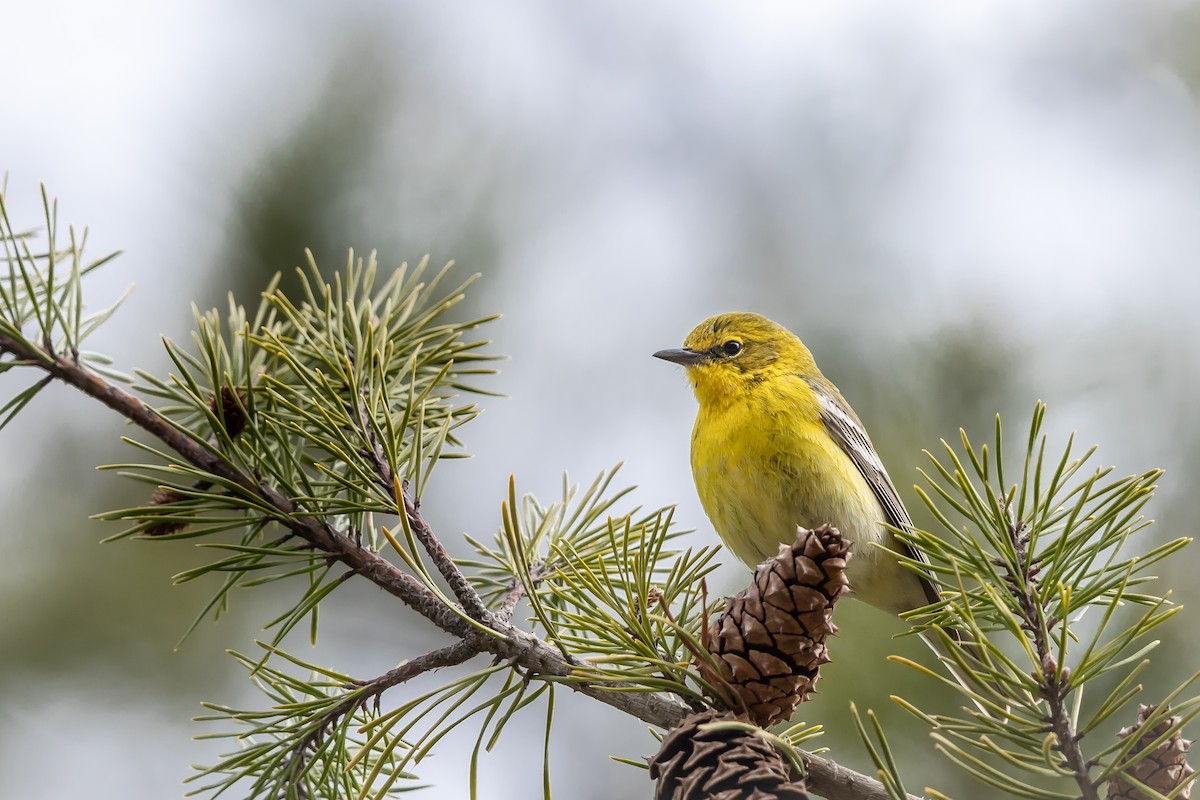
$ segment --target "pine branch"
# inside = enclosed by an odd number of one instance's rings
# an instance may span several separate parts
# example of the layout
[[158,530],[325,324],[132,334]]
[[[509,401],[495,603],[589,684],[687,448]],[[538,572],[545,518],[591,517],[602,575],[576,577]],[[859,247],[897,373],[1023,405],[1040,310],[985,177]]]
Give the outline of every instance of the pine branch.
[[[1017,484],[1006,483],[1000,422],[997,417],[994,444],[976,447],[962,434],[962,453],[944,442],[945,464],[930,455],[934,476],[923,474],[937,500],[918,489],[939,525],[942,536],[915,529],[897,534],[930,556],[929,574],[939,585],[942,602],[912,613],[920,631],[937,635],[938,655],[952,675],[947,678],[912,662],[894,657],[961,693],[975,707],[962,715],[929,714],[899,697],[897,703],[930,725],[939,751],[982,782],[1014,796],[1059,800],[1065,797],[1099,800],[1102,783],[1135,765],[1128,750],[1134,742],[1083,745],[1083,738],[1127,705],[1144,689],[1136,680],[1156,642],[1147,636],[1181,609],[1167,599],[1133,589],[1154,579],[1146,568],[1184,548],[1191,540],[1182,538],[1140,546],[1135,556],[1123,552],[1134,535],[1150,525],[1139,513],[1153,495],[1161,469],[1112,480],[1112,468],[1082,469],[1095,447],[1074,458],[1072,437],[1059,458],[1047,457],[1047,439],[1041,432],[1046,406],[1036,404]],[[1114,683],[1088,705],[1083,704],[1087,683],[1104,676]],[[1191,697],[1178,704],[1182,711],[1173,734],[1195,714],[1200,698]],[[972,646],[960,646],[945,633],[953,627],[967,632]],[[1176,704],[1190,680],[1158,702]],[[952,520],[943,507],[962,517],[966,526]],[[1143,607],[1141,614],[1120,613],[1134,605]],[[1067,791],[1064,778],[1073,782],[1075,794]],[[1090,610],[1089,625],[1078,624]]]
[[404,496],[403,502],[407,523],[414,536],[422,545],[433,561],[439,572],[446,581],[468,615],[473,619],[483,622],[489,619],[490,613],[484,606],[480,597],[448,553],[441,541],[433,532],[429,525],[419,511],[419,501],[415,502]]
[[[271,486],[252,483],[209,449],[204,448],[140,400],[82,366],[53,353],[32,350],[28,344],[0,332],[0,349],[45,370],[49,375],[99,401],[165,443],[195,467],[236,484],[259,497],[271,510],[271,517],[318,550],[323,551],[400,600],[446,632],[461,639],[455,656],[478,648],[545,678],[572,679],[576,669],[558,650],[485,610],[482,619],[496,635],[482,636],[415,579],[328,524],[299,513],[295,505]],[[567,680],[569,687],[650,724],[666,729],[676,726],[687,711],[686,706],[654,694],[621,692],[633,685],[616,683],[597,685]],[[804,753],[810,789],[831,800],[887,800],[888,796],[881,783],[818,756]],[[409,505],[416,524],[432,542],[439,541],[414,506]],[[379,693],[408,678],[396,676],[396,683],[379,685]],[[519,595],[514,589],[512,606]]]
[[[259,497],[270,510],[272,518],[317,549],[323,551],[405,603],[443,630],[461,639],[469,638],[474,630],[457,614],[445,608],[437,597],[417,581],[377,554],[355,543],[350,537],[327,524],[302,514],[293,502],[269,485],[252,483],[213,452],[182,433],[170,422],[137,398],[84,367],[56,354],[34,350],[26,343],[0,332],[0,349],[44,370],[52,377],[77,389],[102,403],[161,440],[192,465],[238,486]],[[537,673],[565,677],[571,675],[571,669],[556,651],[508,624],[494,624],[493,629],[497,635],[484,648],[501,658],[510,659]],[[412,510],[416,523],[444,554],[445,550],[414,506]],[[641,714],[653,714],[661,718],[672,718],[668,707],[649,705],[653,710],[634,715],[656,725],[653,719],[647,719]],[[629,712],[618,698],[598,692],[599,699]],[[480,622],[488,622],[491,614],[484,609]]]
[[51,352],[35,350],[27,343],[0,332],[0,352],[7,352],[44,370],[53,377],[95,399],[161,440],[193,466],[239,486],[247,492],[260,498],[271,511],[271,517],[316,548],[334,557],[408,605],[442,629],[459,637],[465,636],[468,629],[458,616],[444,607],[434,595],[413,578],[407,575],[378,555],[356,544],[351,538],[322,522],[302,514],[293,502],[268,485],[253,483],[213,452],[184,434],[173,424],[137,398],[77,363]]
[[1016,556],[1014,564],[1025,566],[1019,574],[1009,571],[1013,565],[1004,562],[1006,584],[1019,605],[1023,615],[1021,626],[1032,637],[1037,658],[1040,663],[1040,674],[1035,675],[1040,697],[1047,703],[1048,713],[1043,718],[1058,740],[1054,747],[1061,753],[1081,793],[1080,800],[1101,800],[1096,785],[1090,775],[1089,763],[1080,746],[1081,735],[1075,730],[1066,701],[1071,689],[1068,669],[1057,663],[1047,631],[1054,625],[1045,618],[1045,609],[1035,595],[1038,567],[1028,550],[1029,540],[1027,526],[1013,518],[1010,513],[1007,527],[1010,543]]
[[402,502],[408,528],[426,551],[470,618],[482,622],[486,620],[487,611],[480,597],[445,549],[419,511],[420,500],[410,500],[388,463],[375,427],[361,395],[356,395],[355,410],[364,440],[369,443],[368,454],[381,487],[399,506]]
[[[34,256],[24,235],[13,234],[0,196],[0,222],[10,280],[0,286],[0,372],[30,366],[46,375],[0,409],[1,428],[49,382],[59,380],[111,409],[165,445],[163,449],[129,440],[161,462],[133,466],[133,477],[154,484],[155,498],[148,505],[108,515],[138,521],[133,531],[178,538],[243,528],[243,541],[205,544],[234,554],[176,577],[181,581],[220,570],[230,576],[206,611],[224,603],[228,590],[301,574],[310,584],[298,605],[275,621],[277,640],[262,647],[318,677],[296,678],[262,661],[236,656],[276,702],[269,710],[244,712],[212,705],[218,716],[251,726],[238,742],[265,739],[201,774],[223,774],[222,789],[248,777],[251,796],[303,788],[308,775],[322,770],[320,791],[347,787],[355,769],[356,792],[370,792],[383,771],[379,798],[450,728],[483,709],[496,737],[510,716],[546,691],[546,684],[559,683],[662,729],[675,727],[689,709],[669,696],[696,678],[677,662],[707,609],[695,589],[711,566],[712,551],[676,555],[663,549],[671,514],[662,509],[641,520],[604,517],[623,492],[606,497],[609,476],[594,487],[585,513],[558,518],[527,502],[523,526],[513,497],[505,521],[512,549],[497,572],[466,575],[420,512],[420,497],[432,464],[477,409],[448,402],[458,391],[477,392],[461,377],[490,371],[470,365],[487,358],[458,337],[476,323],[435,324],[436,317],[461,298],[461,289],[435,300],[433,292],[444,271],[426,284],[399,269],[373,294],[374,259],[327,283],[304,278],[305,301],[295,305],[272,285],[253,321],[231,298],[227,328],[215,312],[197,313],[196,352],[166,343],[178,373],[162,380],[139,372],[142,393],[168,401],[159,409],[107,380],[106,359],[80,351],[79,343],[111,314],[115,306],[85,318],[79,278],[108,259],[81,268],[81,241],[62,253],[54,248],[55,219],[47,202],[48,254]],[[274,645],[310,613],[330,591],[357,574],[397,598],[458,641],[360,685],[287,655]],[[445,700],[448,707],[411,749],[401,733],[373,750],[414,704],[371,718],[365,706],[416,675],[487,653],[494,664],[443,689],[421,716]],[[887,800],[881,783],[812,754],[802,753],[810,789],[832,800]],[[371,514],[399,514],[407,543],[390,539],[412,574],[377,553]],[[508,682],[500,693],[450,719],[460,706],[495,673],[507,673]],[[523,599],[536,608],[546,639],[510,623]],[[346,759],[352,719],[371,735],[358,754]],[[444,595],[422,563],[423,550],[458,602]],[[639,649],[613,659],[591,658],[629,643]],[[285,528],[283,537],[261,536],[269,522]],[[70,275],[55,277],[55,264],[71,259]],[[502,587],[498,597],[476,590],[479,584]],[[267,568],[267,577],[242,580],[252,569]],[[606,608],[635,618],[600,616]],[[489,584],[497,573],[514,580]],[[531,678],[543,685],[526,694]],[[195,520],[193,529],[169,531]]]
[[479,654],[483,649],[481,637],[477,635],[414,658],[369,681],[355,681],[348,685],[353,691],[341,701],[316,718],[312,730],[293,745],[292,750],[282,770],[287,783],[295,785],[307,767],[309,759],[329,730],[334,727],[345,717],[379,699],[383,693],[428,671],[460,664]]

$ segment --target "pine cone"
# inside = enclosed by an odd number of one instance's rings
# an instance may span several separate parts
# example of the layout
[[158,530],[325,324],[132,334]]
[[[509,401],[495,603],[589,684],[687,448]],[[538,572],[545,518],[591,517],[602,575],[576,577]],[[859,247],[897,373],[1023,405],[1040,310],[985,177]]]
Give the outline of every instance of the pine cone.
[[[183,531],[189,526],[185,523],[174,520],[165,520],[152,524],[143,530],[143,535],[150,536],[163,536]],[[166,506],[185,501],[187,497],[172,489],[160,486],[153,495],[149,505],[154,506]]]
[[727,686],[733,696],[722,698],[731,708],[744,709],[754,724],[764,727],[789,719],[797,706],[813,691],[820,665],[829,661],[824,639],[837,630],[831,621],[833,605],[849,586],[844,572],[850,555],[850,545],[834,527],[824,526],[811,531],[800,528],[793,546],[781,545],[778,555],[757,567],[752,585],[727,601],[726,609],[707,631],[706,645],[719,664],[719,676],[704,662],[698,666],[711,683]]
[[232,438],[237,438],[246,428],[248,421],[245,409],[246,393],[242,388],[234,388],[227,384],[223,384],[220,388],[218,394],[209,400],[210,409],[222,420],[226,433]]
[[810,800],[801,780],[793,783],[791,765],[767,740],[750,732],[738,730],[701,730],[701,726],[707,723],[738,719],[733,713],[707,711],[687,717],[665,737],[659,751],[649,763],[650,777],[656,781],[655,800]]
[[[237,437],[247,428],[248,420],[245,409],[246,393],[244,389],[223,384],[215,395],[209,398],[208,407],[223,423],[226,432],[232,439]],[[162,536],[177,533],[187,529],[187,523],[171,520],[153,523],[142,531],[145,536]],[[168,506],[188,500],[186,496],[174,490],[160,487],[151,498],[149,506]],[[192,488],[205,489],[212,485],[207,481],[198,481]]]
[[[1125,771],[1132,778],[1162,794],[1169,795],[1177,788],[1190,782],[1194,771],[1185,760],[1191,741],[1182,738],[1181,733],[1177,731]],[[1164,734],[1170,726],[1179,723],[1177,715],[1164,719],[1151,729],[1143,730],[1150,715],[1154,713],[1156,706],[1140,705],[1137,722],[1119,731],[1118,736],[1124,738],[1136,734],[1140,738],[1132,753],[1136,753]],[[1147,795],[1131,784],[1124,776],[1119,774],[1108,782],[1107,800],[1147,800]],[[1174,796],[1180,800],[1189,800],[1190,786]]]

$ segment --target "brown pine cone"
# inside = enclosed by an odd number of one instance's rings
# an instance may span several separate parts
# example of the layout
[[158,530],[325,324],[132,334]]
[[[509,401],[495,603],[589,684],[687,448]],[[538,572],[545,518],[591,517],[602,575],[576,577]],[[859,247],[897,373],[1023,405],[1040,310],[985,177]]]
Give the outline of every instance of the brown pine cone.
[[793,781],[791,764],[764,738],[743,730],[700,730],[705,723],[739,720],[733,713],[707,711],[687,717],[665,737],[659,751],[649,762],[650,777],[656,781],[655,800],[809,800],[802,781]]
[[[164,520],[155,523],[145,528],[142,533],[146,536],[162,536],[180,532],[189,527],[186,523],[175,520]],[[149,505],[154,506],[166,506],[185,501],[187,497],[172,489],[160,486],[153,495]]]
[[223,423],[226,433],[232,438],[237,438],[246,428],[248,421],[245,409],[246,395],[245,390],[233,387],[224,383],[220,388],[218,394],[210,399],[209,404],[210,408]]
[[[1181,733],[1177,730],[1154,750],[1148,753],[1125,771],[1132,778],[1162,794],[1169,795],[1178,787],[1189,782],[1194,771],[1187,762],[1186,757],[1191,741],[1182,738]],[[1131,753],[1135,754],[1163,735],[1179,718],[1174,716],[1164,719],[1151,729],[1143,731],[1146,722],[1157,706],[1140,705],[1137,722],[1119,731],[1118,736],[1124,738],[1138,734],[1138,743]],[[1108,782],[1107,800],[1147,800],[1147,795],[1135,787],[1122,775],[1117,775]],[[1190,786],[1174,796],[1180,800],[1189,800]]]
[[844,572],[850,555],[850,545],[834,527],[824,526],[811,531],[799,528],[796,542],[791,546],[781,545],[778,555],[757,567],[751,585],[728,601],[724,613],[709,627],[705,644],[717,660],[720,675],[714,676],[708,664],[700,663],[701,672],[713,684],[726,687],[732,696],[721,698],[732,708],[745,711],[755,724],[765,727],[789,719],[799,703],[804,701],[815,685],[820,665],[829,661],[824,639],[837,630],[831,621],[833,605],[849,586]]
[[[247,428],[248,420],[245,409],[246,391],[223,383],[216,395],[209,398],[208,407],[223,424],[227,435],[233,438],[237,437]],[[145,536],[162,536],[177,533],[187,529],[187,523],[172,520],[153,523],[142,531]],[[155,493],[150,501],[150,506],[167,506],[185,501],[188,497],[174,490],[160,487]],[[201,490],[211,487],[211,483],[207,481],[198,481],[192,487]],[[213,442],[216,437],[210,437],[209,441]]]

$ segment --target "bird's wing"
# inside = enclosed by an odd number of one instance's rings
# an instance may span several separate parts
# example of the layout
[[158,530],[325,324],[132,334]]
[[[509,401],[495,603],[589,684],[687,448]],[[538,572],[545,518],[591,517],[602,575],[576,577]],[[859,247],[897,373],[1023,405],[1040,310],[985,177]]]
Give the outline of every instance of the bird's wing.
[[[903,530],[911,529],[912,521],[861,422],[835,387],[825,381],[820,383],[810,382],[820,401],[821,417],[827,431],[849,457],[866,480],[884,511],[887,523]],[[940,599],[937,588],[925,577],[918,574],[928,603],[937,603]],[[906,543],[901,543],[901,550],[904,556],[929,564],[925,554]]]

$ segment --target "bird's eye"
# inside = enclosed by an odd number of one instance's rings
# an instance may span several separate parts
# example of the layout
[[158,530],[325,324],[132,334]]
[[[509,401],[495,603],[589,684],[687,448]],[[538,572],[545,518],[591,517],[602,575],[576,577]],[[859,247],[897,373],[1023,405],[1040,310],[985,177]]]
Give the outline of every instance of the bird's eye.
[[722,346],[722,352],[727,356],[736,356],[742,349],[742,343],[735,340],[728,340]]

